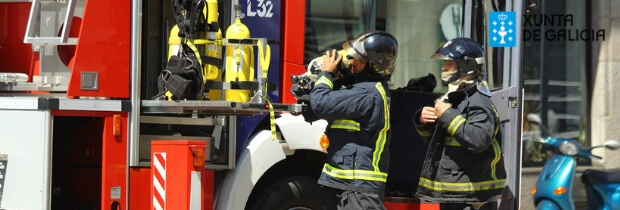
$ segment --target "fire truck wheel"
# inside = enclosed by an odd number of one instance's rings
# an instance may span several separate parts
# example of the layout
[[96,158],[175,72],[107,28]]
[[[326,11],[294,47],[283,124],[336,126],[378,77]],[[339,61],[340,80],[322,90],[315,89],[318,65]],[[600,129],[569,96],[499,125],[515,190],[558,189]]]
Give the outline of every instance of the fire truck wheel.
[[276,182],[272,185],[261,192],[260,197],[254,204],[255,205],[247,209],[326,209],[327,197],[315,180],[305,176],[298,175],[296,176],[290,176]]

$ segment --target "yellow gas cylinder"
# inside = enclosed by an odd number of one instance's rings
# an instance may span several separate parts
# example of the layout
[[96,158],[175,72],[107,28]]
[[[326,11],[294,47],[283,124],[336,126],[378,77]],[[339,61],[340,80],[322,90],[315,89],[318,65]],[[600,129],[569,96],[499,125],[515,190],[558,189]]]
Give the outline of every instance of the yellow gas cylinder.
[[[226,55],[225,82],[238,81],[254,81],[254,58],[253,47],[250,45],[235,44],[226,46]],[[242,23],[239,15],[238,14],[235,23],[231,24],[226,31],[226,39],[243,39],[250,38],[250,32],[247,26]],[[229,101],[244,102],[248,102],[250,90],[226,90],[225,96],[225,100]]]
[[[168,57],[167,55],[168,61],[174,55],[178,55],[183,45],[183,44],[187,47],[194,53],[197,58],[201,58],[201,55],[197,47],[190,41],[186,41],[182,43],[182,38],[178,36],[179,32],[179,30],[178,25],[175,24],[171,29],[170,31],[168,43],[169,47],[168,52]],[[165,91],[165,95],[167,99],[172,100],[172,94],[170,91]],[[199,66],[202,66],[202,60],[198,59]],[[203,99],[201,95],[198,99]],[[203,72],[203,77],[204,75],[204,70]],[[182,49],[185,50],[189,50],[187,49]]]
[[[207,19],[207,23],[211,24],[218,21],[218,4],[217,0],[207,0],[207,5],[203,12]],[[222,81],[221,66],[215,65],[206,64],[203,71],[205,80]],[[222,48],[220,44],[214,43],[208,43],[204,53],[206,56],[221,59],[222,57]],[[221,90],[210,89],[208,95],[209,99],[214,100],[221,100]],[[215,33],[215,37],[210,37],[214,34],[208,34],[208,39],[212,40],[214,39],[220,43],[222,39],[222,32],[218,27],[218,31]]]

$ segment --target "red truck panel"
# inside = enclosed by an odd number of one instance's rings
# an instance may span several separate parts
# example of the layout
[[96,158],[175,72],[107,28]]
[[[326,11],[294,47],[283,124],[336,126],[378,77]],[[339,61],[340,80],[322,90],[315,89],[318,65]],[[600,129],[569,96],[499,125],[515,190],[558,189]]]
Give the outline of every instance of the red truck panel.
[[102,193],[101,202],[102,209],[108,209],[112,206],[118,205],[122,209],[127,209],[125,206],[128,191],[127,186],[127,175],[128,171],[127,160],[128,157],[127,152],[127,125],[128,127],[127,113],[121,113],[121,131],[120,135],[113,135],[114,121],[114,116],[109,116],[105,117],[103,133],[102,168]]
[[280,92],[282,103],[295,103],[296,101],[294,97],[290,92],[292,84],[290,80],[291,75],[302,74],[306,71],[303,63],[304,59],[304,46],[305,22],[306,0],[301,0],[299,1],[283,1],[283,5],[284,11],[282,12],[283,16],[282,18],[283,22],[281,31],[282,35],[282,44],[281,44],[283,55],[282,73],[280,80],[281,87]]
[[33,56],[38,59],[38,54],[33,53],[31,45],[23,42],[31,6],[31,2],[9,2],[5,3],[0,3],[0,13],[2,17],[0,21],[0,72],[6,72],[23,73],[32,76],[32,68]]
[[[69,97],[89,96],[119,98],[129,98],[130,78],[130,63],[131,1],[87,1],[84,10],[84,14],[77,44],[74,64],[67,93]],[[98,90],[81,90],[81,84],[82,72],[94,72],[98,73]]]

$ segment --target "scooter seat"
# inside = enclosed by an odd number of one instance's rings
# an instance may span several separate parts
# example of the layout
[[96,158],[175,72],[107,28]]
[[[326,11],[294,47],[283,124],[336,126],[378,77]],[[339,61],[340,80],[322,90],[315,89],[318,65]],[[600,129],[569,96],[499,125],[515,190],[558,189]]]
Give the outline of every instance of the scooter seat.
[[582,182],[585,184],[592,184],[613,183],[620,183],[620,169],[613,169],[608,171],[604,171],[588,169],[584,171],[581,177]]

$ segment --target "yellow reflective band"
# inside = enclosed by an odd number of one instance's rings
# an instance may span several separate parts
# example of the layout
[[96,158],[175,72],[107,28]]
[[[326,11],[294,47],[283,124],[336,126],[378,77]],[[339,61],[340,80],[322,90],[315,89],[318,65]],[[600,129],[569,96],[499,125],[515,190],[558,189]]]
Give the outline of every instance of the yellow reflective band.
[[340,120],[335,120],[330,127],[334,129],[342,129],[351,130],[360,131],[360,124],[357,122],[353,120],[339,119]]
[[[494,112],[497,119],[499,120],[499,115],[494,105],[492,104],[491,103]],[[499,125],[498,127],[497,124],[500,122],[496,122],[496,124],[494,135],[494,139],[498,133],[499,129]]]
[[452,192],[470,192],[486,190],[499,189],[504,188],[505,184],[505,179],[477,182],[455,183],[433,181],[426,178],[420,178],[419,186],[429,189],[437,191]]
[[271,57],[270,46],[263,43],[259,40],[258,39],[257,45],[259,53],[258,52],[259,58],[258,58],[262,71],[262,79],[266,81],[268,75],[268,71]]
[[261,94],[262,99],[267,102],[269,110],[270,126],[272,141],[276,139],[277,135],[276,134],[276,129],[275,114],[273,106],[268,96],[262,96]]
[[501,149],[497,139],[494,138],[491,144],[494,150],[494,154],[495,156],[491,163],[491,175],[494,180],[497,180],[496,171],[496,166],[499,161],[500,161],[501,155]]
[[432,135],[430,134],[432,134],[430,130],[425,131],[421,131],[417,129],[416,129],[419,134],[424,137],[428,137]]
[[454,135],[458,129],[466,120],[461,115],[457,115],[451,122],[447,130],[451,136],[455,136]]
[[343,179],[357,179],[373,181],[386,182],[388,174],[387,173],[368,170],[355,169],[353,170],[347,170],[339,169],[330,165],[326,163],[323,168],[323,172],[332,177]]
[[373,155],[372,164],[375,172],[380,172],[379,165],[380,159],[386,143],[387,141],[387,132],[390,128],[390,123],[389,106],[386,94],[381,82],[378,82],[375,86],[381,95],[383,100],[384,114],[384,127],[380,130],[378,138],[376,141],[375,149]]
[[[491,164],[491,171],[492,171],[491,175],[494,180],[497,180],[496,171],[496,166],[499,161],[500,161],[501,157],[501,148],[496,137],[499,131],[499,125],[498,127],[499,122],[496,122],[494,135],[493,138],[492,144],[494,151],[495,156]],[[494,112],[497,119],[499,119],[499,115],[494,105],[492,103],[492,107]]]
[[457,146],[455,147],[461,146],[459,142],[453,137],[446,137],[445,142],[444,140],[444,145],[449,146]]
[[269,105],[270,123],[270,128],[272,137],[272,141],[276,139],[276,130],[275,115],[273,107],[270,100],[265,100],[267,101]]
[[333,85],[331,80],[330,80],[326,77],[324,76],[322,76],[316,81],[315,86],[316,86],[320,84],[324,84],[329,85],[327,86],[331,89],[333,89]]

